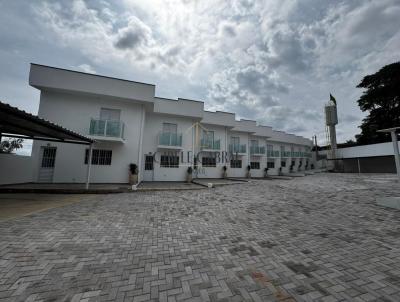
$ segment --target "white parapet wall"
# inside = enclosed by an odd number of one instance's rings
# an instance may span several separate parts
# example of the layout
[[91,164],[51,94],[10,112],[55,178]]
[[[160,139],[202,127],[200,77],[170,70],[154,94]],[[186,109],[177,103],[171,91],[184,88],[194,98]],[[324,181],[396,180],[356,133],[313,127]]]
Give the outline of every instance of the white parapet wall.
[[[383,156],[387,156],[394,155],[394,150],[392,141],[387,143],[383,143],[367,145],[350,147],[344,148],[338,148],[338,158],[349,158],[366,157]],[[398,142],[399,147],[400,149],[400,142]]]
[[0,174],[0,185],[6,184],[27,183],[32,182],[32,176],[33,178],[32,172],[33,162],[32,157],[28,156],[21,156],[14,154],[6,154],[0,153],[0,166],[2,171]]

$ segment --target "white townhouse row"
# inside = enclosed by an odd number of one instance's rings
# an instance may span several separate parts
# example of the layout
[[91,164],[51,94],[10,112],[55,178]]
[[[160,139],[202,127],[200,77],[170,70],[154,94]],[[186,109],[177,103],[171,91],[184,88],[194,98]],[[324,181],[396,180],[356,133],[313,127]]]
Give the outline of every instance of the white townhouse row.
[[[29,80],[30,85],[40,90],[39,117],[49,120],[95,140],[92,156],[91,183],[128,183],[128,168],[131,163],[138,165],[139,181],[182,181],[186,179],[188,167],[194,168],[194,177],[203,178],[222,178],[225,165],[228,177],[245,177],[250,165],[251,177],[263,177],[266,167],[271,175],[299,171],[311,168],[311,140],[305,138],[275,130],[267,126],[259,126],[254,120],[236,120],[234,113],[205,111],[203,102],[184,99],[175,100],[156,97],[154,85],[40,65],[31,64]],[[87,146],[39,141],[34,141],[32,151],[32,178],[34,182],[75,183],[85,183],[89,150]]]

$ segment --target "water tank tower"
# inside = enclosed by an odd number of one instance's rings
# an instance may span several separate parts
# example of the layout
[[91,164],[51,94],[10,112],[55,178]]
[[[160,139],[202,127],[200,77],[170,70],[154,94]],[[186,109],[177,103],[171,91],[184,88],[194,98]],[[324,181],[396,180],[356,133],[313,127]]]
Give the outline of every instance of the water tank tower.
[[331,150],[330,158],[332,159],[336,159],[337,144],[336,137],[336,130],[335,128],[338,123],[337,107],[335,98],[331,95],[330,101],[325,105],[325,116],[327,131],[328,141],[330,142]]

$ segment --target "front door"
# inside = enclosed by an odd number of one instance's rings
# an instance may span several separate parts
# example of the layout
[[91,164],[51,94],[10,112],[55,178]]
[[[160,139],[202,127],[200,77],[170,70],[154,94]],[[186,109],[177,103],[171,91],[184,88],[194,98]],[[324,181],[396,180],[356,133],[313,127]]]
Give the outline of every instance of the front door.
[[153,181],[154,179],[154,156],[152,155],[145,155],[145,167],[143,175],[143,180],[146,181]]
[[42,147],[41,150],[41,161],[40,165],[38,178],[38,182],[50,183],[53,182],[54,169],[55,165],[56,152],[57,148],[55,147]]

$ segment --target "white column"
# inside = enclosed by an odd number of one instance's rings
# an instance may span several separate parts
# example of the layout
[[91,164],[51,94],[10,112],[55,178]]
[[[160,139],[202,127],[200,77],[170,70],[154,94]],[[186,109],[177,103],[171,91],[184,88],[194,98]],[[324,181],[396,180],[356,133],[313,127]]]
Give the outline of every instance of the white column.
[[86,181],[85,188],[88,189],[89,189],[90,177],[91,168],[92,158],[93,144],[91,143],[89,148],[88,161],[87,170]]
[[400,182],[400,158],[398,144],[396,131],[394,130],[392,130],[391,133],[392,141],[393,143],[394,153],[396,168],[398,177]]
[[142,182],[141,181],[141,178],[143,174],[142,170],[143,166],[142,168],[143,152],[143,138],[144,132],[145,116],[145,112],[144,105],[141,105],[142,112],[141,113],[140,135],[139,139],[138,154],[138,159],[137,163],[138,169],[138,183]]

